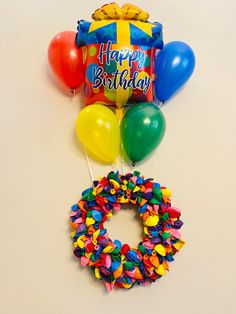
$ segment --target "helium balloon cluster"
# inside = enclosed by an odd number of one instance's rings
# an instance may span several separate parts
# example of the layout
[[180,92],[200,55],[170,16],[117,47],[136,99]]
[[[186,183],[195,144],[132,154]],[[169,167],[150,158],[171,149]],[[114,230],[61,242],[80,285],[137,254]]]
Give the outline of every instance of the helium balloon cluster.
[[[148,157],[161,142],[165,134],[166,124],[161,108],[163,103],[169,100],[187,81],[194,71],[195,59],[192,49],[184,42],[174,41],[163,45],[162,24],[155,22],[150,22],[148,13],[131,4],[126,4],[121,7],[114,3],[103,6],[94,12],[91,22],[82,20],[78,22],[77,33],[72,31],[62,32],[53,38],[48,49],[49,64],[57,77],[71,90],[78,90],[83,85],[85,108],[79,113],[76,123],[76,133],[84,146],[96,159],[104,163],[115,163],[122,147],[127,162],[135,165]],[[73,229],[72,234],[75,256],[79,258],[83,266],[88,265],[98,279],[103,280],[109,292],[114,287],[127,289],[137,285],[146,285],[162,277],[169,269],[168,263],[174,260],[173,256],[184,246],[179,230],[184,223],[180,220],[180,210],[172,206],[170,201],[171,191],[150,178],[146,179],[136,171],[125,174],[115,171],[97,181],[93,179],[91,168],[89,164],[90,173],[93,180],[92,186],[82,192],[82,197],[72,208],[70,224]],[[135,248],[118,240],[112,241],[104,224],[123,204],[136,206],[144,227],[144,238]]]
[[95,11],[90,22],[82,20],[78,22],[77,33],[70,31],[60,33],[53,38],[48,49],[49,64],[56,75],[67,87],[73,90],[79,89],[84,82],[84,99],[86,107],[80,112],[76,124],[76,129],[79,139],[92,154],[105,163],[114,163],[119,155],[120,140],[128,160],[134,164],[143,160],[158,146],[164,137],[166,125],[164,116],[159,108],[159,104],[168,101],[187,81],[193,73],[195,65],[195,58],[192,50],[186,43],[175,41],[165,44],[163,43],[162,26],[159,22],[150,22],[148,13],[133,5],[127,4],[122,7],[112,2]]

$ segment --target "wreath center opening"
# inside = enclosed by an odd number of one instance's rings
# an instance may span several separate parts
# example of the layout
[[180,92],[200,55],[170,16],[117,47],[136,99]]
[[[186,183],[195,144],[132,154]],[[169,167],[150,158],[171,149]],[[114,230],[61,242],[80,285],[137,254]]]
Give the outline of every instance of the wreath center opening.
[[123,244],[127,243],[131,246],[137,246],[139,242],[141,242],[143,238],[143,227],[141,223],[140,224],[140,219],[139,215],[137,211],[137,207],[131,204],[122,205],[120,211],[113,214],[112,218],[108,218],[105,223],[105,227],[109,231],[109,236],[112,240],[119,239]]

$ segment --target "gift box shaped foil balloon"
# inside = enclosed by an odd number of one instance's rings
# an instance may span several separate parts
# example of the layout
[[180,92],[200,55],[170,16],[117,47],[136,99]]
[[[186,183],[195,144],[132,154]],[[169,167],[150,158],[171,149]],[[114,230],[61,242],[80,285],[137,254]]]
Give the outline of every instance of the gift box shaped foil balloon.
[[121,9],[118,5],[113,4],[114,9],[109,11],[105,18],[102,10],[97,10],[93,15],[94,22],[79,21],[76,39],[76,44],[83,49],[83,61],[86,69],[85,84],[85,103],[89,105],[97,102],[108,105],[114,105],[119,108],[128,103],[141,102],[148,102],[153,100],[153,82],[155,78],[154,69],[154,61],[159,49],[163,48],[162,33],[162,28],[161,24],[147,22],[148,15],[145,13],[136,15],[127,5]]
[[[148,13],[130,3],[121,7],[113,2],[103,6],[92,14],[92,22],[81,20],[78,23],[77,33],[71,31],[60,33],[53,38],[48,48],[48,58],[52,69],[57,76],[69,89],[76,90],[84,83],[84,102],[86,106],[79,114],[76,124],[76,131],[79,139],[84,146],[92,181],[91,187],[85,189],[79,201],[71,207],[70,221],[75,255],[80,261],[82,266],[89,266],[96,277],[104,282],[107,289],[111,291],[114,285],[118,288],[130,288],[136,285],[146,285],[162,277],[169,269],[169,262],[174,261],[174,256],[184,244],[179,231],[183,224],[180,219],[181,213],[179,209],[171,205],[171,191],[150,178],[146,178],[134,170],[124,174],[119,171],[117,161],[121,149],[121,155],[126,155],[126,163],[135,166],[153,152],[163,139],[166,127],[165,119],[160,109],[162,104],[170,99],[187,81],[194,71],[195,59],[192,49],[185,43],[178,41],[163,44],[162,25],[156,22],[150,22]],[[134,247],[116,240],[111,239],[105,226],[106,220],[111,218],[113,214],[121,209],[123,204],[129,204],[136,207],[143,225],[143,239]],[[112,163],[116,170],[98,180],[94,180],[89,160],[92,155],[103,163]],[[87,150],[93,154],[88,156]],[[121,157],[121,163],[125,162]]]

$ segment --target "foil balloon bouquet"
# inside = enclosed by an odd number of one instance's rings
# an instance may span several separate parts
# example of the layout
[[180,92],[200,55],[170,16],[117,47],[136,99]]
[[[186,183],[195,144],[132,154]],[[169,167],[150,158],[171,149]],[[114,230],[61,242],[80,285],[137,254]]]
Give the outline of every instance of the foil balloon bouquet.
[[[164,117],[160,109],[162,104],[167,101],[180,89],[193,73],[196,59],[192,50],[186,43],[176,41],[163,45],[162,24],[148,22],[149,14],[141,9],[131,4],[127,4],[121,7],[113,2],[95,11],[90,22],[82,20],[78,22],[78,32],[63,32],[53,37],[48,50],[48,58],[52,69],[59,79],[69,88],[73,90],[79,89],[84,82],[84,108],[79,114],[76,124],[76,132],[85,149],[100,162],[114,164],[120,153],[120,147],[126,157],[126,162],[134,166],[146,158],[160,143],[164,137],[166,125]],[[83,192],[81,198],[71,209],[70,222],[75,256],[79,258],[82,266],[88,266],[97,278],[104,282],[109,292],[115,286],[119,288],[130,288],[136,285],[146,285],[155,281],[164,275],[169,269],[169,262],[174,261],[174,256],[184,244],[179,231],[183,224],[180,219],[181,213],[179,209],[171,205],[171,193],[169,189],[160,185],[151,178],[146,178],[134,170],[126,174],[114,170],[99,180],[94,180],[92,185]],[[143,240],[135,247],[110,238],[104,223],[116,212],[120,210],[123,204],[135,205],[143,225]]]

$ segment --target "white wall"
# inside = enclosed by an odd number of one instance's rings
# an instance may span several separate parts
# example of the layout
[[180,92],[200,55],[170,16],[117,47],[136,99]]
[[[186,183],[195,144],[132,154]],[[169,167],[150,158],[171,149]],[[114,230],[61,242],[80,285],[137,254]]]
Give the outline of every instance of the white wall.
[[[85,158],[76,141],[74,133],[74,124],[82,103],[79,97],[69,98],[58,89],[49,71],[47,63],[47,47],[50,40],[57,32],[76,29],[77,19],[89,19],[91,14],[104,1],[81,1],[29,0],[13,1],[1,0],[0,7],[0,146],[1,183],[0,190],[0,297],[0,312],[4,314],[31,314],[104,313],[127,313],[208,314],[235,313],[235,243],[236,202],[235,193],[236,122],[235,81],[236,64],[235,59],[235,15],[236,5],[234,0],[219,1],[215,0],[185,0],[133,1],[138,5],[142,6],[151,13],[151,20],[163,22],[165,41],[182,40],[190,44],[196,52],[197,64],[194,76],[186,86],[163,110],[167,121],[167,131],[164,141],[155,153],[138,168],[146,176],[152,176],[173,191],[173,203],[182,208],[184,224],[182,234],[187,243],[172,265],[170,273],[158,282],[148,287],[138,287],[127,292],[115,290],[112,294],[108,295],[102,285],[90,276],[88,271],[80,268],[79,263],[72,258],[72,248],[67,225],[70,205],[77,201],[81,191],[90,184]],[[132,223],[133,215],[120,214],[114,219],[111,234],[124,240],[139,239],[139,225]],[[104,176],[111,169],[92,162],[94,176]],[[131,227],[122,229],[124,224]],[[126,1],[117,1],[122,4]]]

